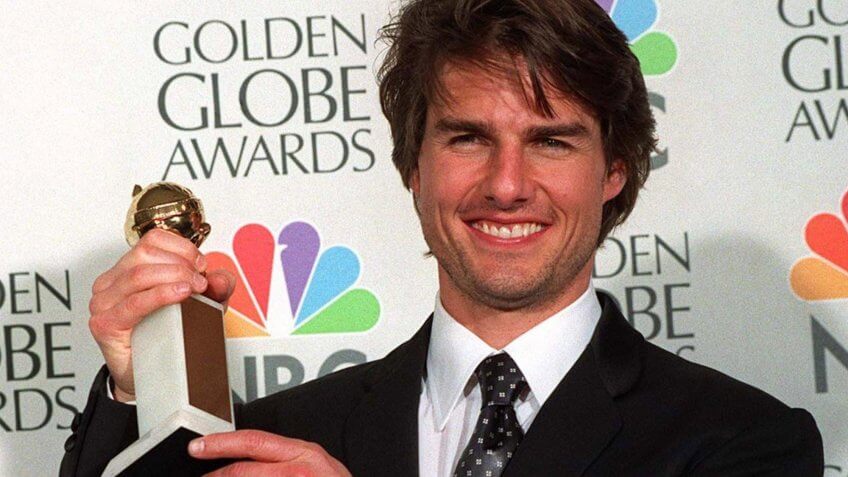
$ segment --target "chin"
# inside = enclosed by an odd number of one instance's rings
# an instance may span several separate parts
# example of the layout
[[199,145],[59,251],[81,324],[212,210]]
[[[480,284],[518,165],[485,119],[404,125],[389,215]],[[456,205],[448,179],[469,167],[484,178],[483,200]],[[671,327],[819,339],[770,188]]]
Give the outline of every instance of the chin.
[[467,293],[477,301],[493,308],[504,310],[511,310],[531,307],[549,300],[552,288],[543,277],[534,277],[534,279],[517,282],[514,275],[502,275],[497,277],[488,276],[483,280],[475,280],[467,284]]

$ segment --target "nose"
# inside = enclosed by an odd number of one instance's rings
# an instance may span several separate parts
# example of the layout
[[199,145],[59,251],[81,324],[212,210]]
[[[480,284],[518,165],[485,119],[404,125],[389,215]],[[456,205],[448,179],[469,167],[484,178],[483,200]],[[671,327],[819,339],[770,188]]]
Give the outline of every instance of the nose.
[[513,209],[521,206],[530,199],[532,192],[532,182],[528,175],[528,167],[521,147],[517,145],[500,145],[493,149],[487,165],[486,176],[483,186],[486,201],[500,209],[507,210]]

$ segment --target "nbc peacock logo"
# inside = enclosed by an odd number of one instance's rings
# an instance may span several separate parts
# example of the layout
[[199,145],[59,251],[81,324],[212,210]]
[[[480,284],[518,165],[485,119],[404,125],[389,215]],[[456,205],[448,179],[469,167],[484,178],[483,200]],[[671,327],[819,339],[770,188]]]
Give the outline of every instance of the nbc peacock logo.
[[848,189],[841,200],[841,217],[832,213],[820,213],[813,216],[807,223],[805,229],[805,240],[813,255],[802,258],[793,265],[790,274],[790,284],[793,291],[800,299],[807,301],[817,301],[843,299],[848,299]]
[[227,338],[235,338],[362,332],[371,329],[379,319],[380,305],[375,295],[365,288],[354,287],[360,275],[361,267],[357,254],[347,246],[337,245],[321,250],[321,238],[315,227],[305,222],[297,221],[286,224],[276,236],[262,224],[247,224],[238,229],[232,239],[232,255],[220,252],[210,252],[207,256],[210,269],[221,268],[228,270],[237,277],[237,283],[224,318]]
[[649,31],[657,22],[659,15],[657,4],[655,0],[595,0],[599,5],[609,14],[616,25],[626,36],[631,46],[632,51],[639,60],[641,68],[643,74],[651,76],[667,73],[674,67],[678,54],[676,45],[673,39],[666,33],[654,31]]

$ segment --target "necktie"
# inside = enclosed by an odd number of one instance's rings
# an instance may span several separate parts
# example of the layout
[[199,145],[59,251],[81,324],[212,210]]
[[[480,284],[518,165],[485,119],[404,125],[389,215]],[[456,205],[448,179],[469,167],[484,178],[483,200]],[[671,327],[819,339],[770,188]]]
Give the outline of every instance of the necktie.
[[525,378],[511,357],[505,352],[487,358],[477,367],[476,374],[481,388],[483,400],[479,417],[473,433],[468,444],[462,453],[454,473],[454,477],[499,477],[523,438],[523,432],[517,420],[513,402],[527,385]]

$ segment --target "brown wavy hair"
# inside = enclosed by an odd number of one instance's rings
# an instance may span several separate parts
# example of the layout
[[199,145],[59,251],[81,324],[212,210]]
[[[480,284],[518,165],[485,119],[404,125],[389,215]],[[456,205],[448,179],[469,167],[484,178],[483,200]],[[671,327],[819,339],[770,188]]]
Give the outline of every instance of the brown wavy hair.
[[604,205],[598,244],[630,214],[650,171],[650,156],[656,147],[655,125],[639,63],[630,50],[626,38],[609,17],[593,0],[412,0],[403,5],[393,20],[381,30],[380,38],[390,45],[378,74],[382,110],[390,124],[393,141],[392,159],[407,189],[415,172],[424,131],[428,105],[443,96],[439,75],[445,62],[465,62],[491,69],[522,68],[529,78],[531,105],[542,114],[552,117],[553,111],[543,89],[548,85],[574,99],[589,110],[599,121],[608,169],[615,159],[623,161],[627,181],[620,194]]

